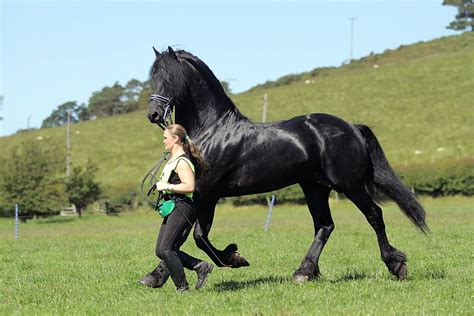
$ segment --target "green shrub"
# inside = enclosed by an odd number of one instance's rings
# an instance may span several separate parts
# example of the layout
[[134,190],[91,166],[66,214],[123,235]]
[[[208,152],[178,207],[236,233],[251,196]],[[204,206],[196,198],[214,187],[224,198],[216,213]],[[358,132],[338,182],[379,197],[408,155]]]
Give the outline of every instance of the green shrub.
[[429,165],[412,167],[401,172],[401,176],[407,186],[408,186],[414,190],[416,194],[433,196],[434,197],[452,195],[474,196],[474,161],[469,160],[456,163],[451,163],[435,165]]
[[0,180],[1,201],[4,215],[8,215],[12,213],[16,204],[20,204],[20,215],[23,217],[32,217],[36,215],[50,215],[59,213],[61,206],[65,204],[66,197],[65,196],[63,180],[65,163],[64,154],[58,147],[58,145],[48,140],[25,140],[21,145],[10,150],[0,161],[0,173],[2,176]]
[[99,168],[89,160],[85,167],[79,166],[74,167],[70,176],[66,182],[66,191],[68,196],[69,202],[75,205],[80,217],[83,210],[90,204],[98,200],[100,197],[102,191],[99,184],[95,179],[95,175]]

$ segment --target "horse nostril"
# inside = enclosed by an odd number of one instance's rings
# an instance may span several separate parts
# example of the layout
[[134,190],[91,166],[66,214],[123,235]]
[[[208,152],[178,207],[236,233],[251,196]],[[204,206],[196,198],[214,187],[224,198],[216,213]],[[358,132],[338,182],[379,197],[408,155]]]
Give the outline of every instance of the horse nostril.
[[152,112],[154,113],[149,114],[148,117],[150,121],[150,122],[154,122],[158,115],[159,114],[155,111]]

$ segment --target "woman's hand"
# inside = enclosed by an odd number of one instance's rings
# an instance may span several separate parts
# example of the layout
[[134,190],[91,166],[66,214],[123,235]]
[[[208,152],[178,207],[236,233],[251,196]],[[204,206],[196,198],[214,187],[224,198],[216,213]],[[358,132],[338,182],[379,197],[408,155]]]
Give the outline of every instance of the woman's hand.
[[164,182],[157,182],[156,185],[156,189],[159,191],[163,191],[168,189],[169,185],[168,183]]

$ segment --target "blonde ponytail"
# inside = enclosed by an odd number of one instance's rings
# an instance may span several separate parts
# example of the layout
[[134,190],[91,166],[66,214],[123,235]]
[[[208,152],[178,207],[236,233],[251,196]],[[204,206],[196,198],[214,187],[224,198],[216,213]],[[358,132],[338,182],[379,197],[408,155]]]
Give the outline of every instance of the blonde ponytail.
[[185,152],[193,161],[195,165],[196,169],[196,174],[197,178],[204,176],[208,172],[209,167],[201,152],[198,147],[194,144],[187,134],[187,133],[184,127],[178,124],[173,124],[165,128],[170,132],[170,133],[177,136],[181,141],[183,145],[183,148]]

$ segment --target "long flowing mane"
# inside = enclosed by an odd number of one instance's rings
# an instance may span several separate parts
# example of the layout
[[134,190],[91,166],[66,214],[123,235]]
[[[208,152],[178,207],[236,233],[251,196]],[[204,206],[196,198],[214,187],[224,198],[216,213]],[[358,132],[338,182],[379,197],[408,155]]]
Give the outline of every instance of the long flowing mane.
[[[189,63],[200,75],[207,85],[217,104],[212,104],[212,106],[221,108],[231,112],[241,119],[248,120],[248,118],[241,113],[226,93],[223,88],[219,80],[208,66],[200,59],[194,55],[184,50],[174,51],[178,59]],[[158,71],[158,67],[164,64],[166,71],[166,75],[159,79],[162,79],[165,85],[178,85],[184,87],[187,79],[182,74],[181,64],[179,63],[173,62],[169,52],[165,52],[156,59],[150,70],[150,78],[153,78],[154,74]]]

